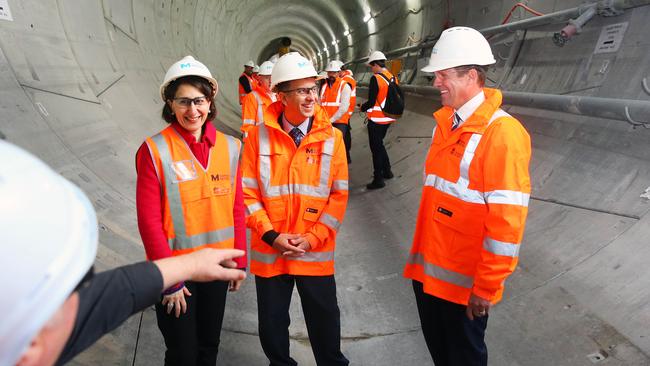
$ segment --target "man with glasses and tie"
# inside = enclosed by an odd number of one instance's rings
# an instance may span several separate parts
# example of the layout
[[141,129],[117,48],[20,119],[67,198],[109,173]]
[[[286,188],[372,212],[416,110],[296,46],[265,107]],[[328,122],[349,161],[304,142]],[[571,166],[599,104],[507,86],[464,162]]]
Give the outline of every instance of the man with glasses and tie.
[[263,122],[249,130],[244,146],[242,165],[244,196],[247,214],[247,225],[251,230],[251,271],[255,276],[258,306],[259,335],[262,347],[271,365],[296,365],[289,352],[289,309],[294,283],[298,290],[315,359],[318,365],[349,365],[340,348],[340,313],[337,303],[334,270],[335,239],[344,217],[348,195],[348,176],[346,152],[341,133],[332,126],[325,110],[316,103],[318,90],[316,83],[317,73],[310,61],[293,51],[279,58],[272,71],[271,87],[277,94],[278,101],[270,105],[265,111]]
[[404,273],[412,282],[424,337],[435,365],[487,365],[487,349],[484,338],[490,308],[501,299],[506,279],[516,267],[526,219],[530,190],[529,163],[531,152],[530,137],[519,121],[501,109],[502,96],[499,90],[484,87],[487,65],[496,63],[489,44],[479,31],[465,27],[453,27],[444,31],[433,48],[429,64],[422,71],[435,73],[434,87],[440,89],[442,108],[433,114],[437,123],[425,162],[425,179],[412,247]]

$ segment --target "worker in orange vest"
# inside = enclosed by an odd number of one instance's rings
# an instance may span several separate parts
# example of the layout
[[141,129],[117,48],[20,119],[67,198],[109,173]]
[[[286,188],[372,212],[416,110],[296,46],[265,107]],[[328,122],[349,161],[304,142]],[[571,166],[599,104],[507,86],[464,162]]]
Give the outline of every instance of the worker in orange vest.
[[252,60],[250,60],[244,64],[244,71],[240,76],[238,84],[239,98],[239,104],[241,105],[245,96],[252,91],[254,86],[253,71],[255,64]]
[[340,313],[337,303],[334,269],[334,254],[337,234],[344,217],[348,195],[348,171],[342,134],[332,126],[326,113],[317,103],[316,71],[309,60],[294,51],[279,58],[273,69],[271,80],[273,90],[277,92],[278,100],[265,110],[264,123],[251,128],[245,141],[242,163],[244,198],[247,209],[247,224],[251,231],[251,271],[255,276],[258,306],[259,335],[263,350],[272,365],[296,365],[289,352],[289,309],[294,283],[298,290],[313,352],[318,365],[349,365],[340,348]]
[[519,121],[501,109],[502,95],[499,90],[484,87],[487,65],[496,63],[489,44],[482,34],[472,28],[454,27],[444,31],[434,47],[428,65],[421,70],[435,73],[434,87],[440,89],[442,108],[433,114],[437,123],[425,162],[425,179],[412,247],[404,273],[412,282],[425,341],[436,365],[487,365],[487,349],[484,336],[491,307],[501,299],[506,279],[516,267],[526,219],[531,188],[529,173],[531,150],[530,137]]
[[385,67],[386,57],[381,51],[373,51],[370,56],[367,64],[371,69],[374,74],[369,83],[368,95],[368,99],[360,108],[367,113],[367,125],[369,140],[369,145],[371,150],[373,163],[373,178],[372,182],[366,185],[367,189],[371,190],[385,187],[384,179],[390,179],[395,176],[392,172],[388,154],[385,148],[383,140],[390,126],[396,119],[384,115],[382,109],[386,100],[388,90],[389,82],[393,76]]
[[242,105],[242,124],[241,131],[245,137],[249,129],[263,121],[264,111],[269,105],[276,101],[276,94],[270,89],[271,81],[271,75],[274,64],[269,61],[265,61],[259,68],[258,83],[255,89],[250,93],[245,96]]
[[356,104],[356,89],[357,83],[353,76],[353,72],[347,68],[344,62],[338,61],[340,65],[341,71],[339,76],[350,85],[351,89],[350,105],[349,107],[348,113],[351,117],[355,109]]
[[253,68],[251,78],[252,76],[253,82],[253,84],[251,86],[253,91],[259,84],[259,73],[260,69],[259,65],[255,65]]
[[337,61],[332,61],[326,66],[327,77],[321,87],[320,98],[320,103],[327,113],[333,126],[341,131],[342,133],[346,149],[346,155],[348,163],[351,163],[350,155],[351,137],[349,120],[350,118],[349,110],[352,90],[350,85],[339,76],[340,71],[340,63]]

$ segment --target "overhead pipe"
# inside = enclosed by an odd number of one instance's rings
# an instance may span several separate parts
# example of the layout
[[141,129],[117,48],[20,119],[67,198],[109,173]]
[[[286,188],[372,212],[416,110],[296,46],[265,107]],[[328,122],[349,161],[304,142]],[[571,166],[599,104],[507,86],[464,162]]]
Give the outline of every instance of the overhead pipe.
[[[490,27],[478,30],[486,37],[505,32],[512,32],[544,25],[559,23],[578,17],[587,12],[595,10],[598,15],[605,16],[613,16],[621,14],[623,10],[641,6],[650,5],[650,0],[602,0],[600,1],[560,11],[505,24]],[[385,56],[396,56],[426,48],[430,48],[434,46],[437,39],[425,41],[416,45],[395,49],[384,52]],[[361,57],[345,64],[356,64],[366,62],[369,57]]]
[[[594,97],[588,96],[564,95],[508,91],[502,91],[503,97],[503,104],[563,112],[583,116],[587,116],[625,121],[634,127],[643,127],[650,130],[650,122],[635,120],[640,116],[650,116],[650,101]],[[401,89],[407,93],[439,99],[440,91],[436,88],[429,86],[417,86],[400,84]]]

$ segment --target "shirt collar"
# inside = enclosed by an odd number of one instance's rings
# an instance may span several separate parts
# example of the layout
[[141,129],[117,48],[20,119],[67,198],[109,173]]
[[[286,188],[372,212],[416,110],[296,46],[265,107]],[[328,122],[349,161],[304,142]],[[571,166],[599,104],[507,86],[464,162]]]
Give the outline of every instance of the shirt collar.
[[461,119],[461,124],[469,118],[478,108],[485,100],[485,95],[482,90],[463,105],[457,110],[455,112]]
[[214,146],[216,138],[216,130],[212,122],[208,120],[204,123],[202,136],[200,141],[196,141],[195,137],[191,133],[186,130],[176,121],[172,123],[173,128],[181,135],[188,145],[195,143],[207,143],[210,147]]
[[295,127],[298,127],[302,133],[306,136],[308,132],[309,122],[310,118],[306,118],[300,125],[296,126],[293,125],[288,121],[283,112],[282,117],[282,126],[284,131],[288,134],[289,134],[291,130]]

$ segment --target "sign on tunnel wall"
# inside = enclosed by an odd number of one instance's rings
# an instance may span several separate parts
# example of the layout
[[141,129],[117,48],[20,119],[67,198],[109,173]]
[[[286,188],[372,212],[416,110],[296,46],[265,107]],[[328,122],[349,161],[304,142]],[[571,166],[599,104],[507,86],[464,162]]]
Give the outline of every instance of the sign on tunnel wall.
[[628,26],[628,22],[624,22],[622,23],[612,24],[604,27],[602,30],[594,51],[594,54],[615,52],[619,49],[623,39],[623,37]]

